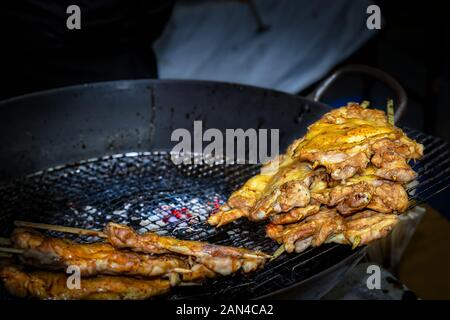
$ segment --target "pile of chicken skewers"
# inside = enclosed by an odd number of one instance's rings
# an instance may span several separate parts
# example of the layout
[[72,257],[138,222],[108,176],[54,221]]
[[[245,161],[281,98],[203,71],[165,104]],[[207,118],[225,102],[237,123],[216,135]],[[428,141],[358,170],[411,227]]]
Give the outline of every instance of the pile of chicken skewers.
[[293,142],[288,148],[287,152],[262,167],[261,173],[251,178],[239,189],[232,193],[227,202],[214,214],[209,217],[209,224],[218,227],[243,217],[256,221],[267,220],[266,234],[282,245],[281,251],[294,252],[301,252],[308,248],[331,242],[361,246],[387,235],[398,222],[398,214],[408,210],[408,196],[405,188],[406,184],[414,180],[417,175],[407,163],[411,160],[419,159],[423,153],[423,146],[407,137],[402,130],[391,124],[383,111],[367,108],[354,102],[345,106],[331,111],[309,127],[305,136]]
[[[208,278],[213,278],[219,275],[226,276],[238,272],[248,273],[262,267],[270,256],[261,252],[238,248],[210,244],[205,242],[179,240],[175,238],[160,236],[154,233],[138,234],[128,226],[113,223],[109,223],[103,232],[99,232],[73,228],[17,221],[17,227],[13,232],[9,240],[10,247],[4,247],[2,252],[9,252],[17,255],[20,265],[9,262],[0,267],[0,276],[6,288],[11,294],[21,297],[33,297],[41,299],[143,299],[166,293],[174,286],[199,283]],[[39,228],[101,237],[106,238],[106,242],[83,244],[64,239],[48,237],[34,230]],[[79,289],[70,289],[66,282],[68,275],[57,271],[65,272],[71,265],[77,267],[82,278]],[[27,272],[24,267],[38,268],[38,271]]]

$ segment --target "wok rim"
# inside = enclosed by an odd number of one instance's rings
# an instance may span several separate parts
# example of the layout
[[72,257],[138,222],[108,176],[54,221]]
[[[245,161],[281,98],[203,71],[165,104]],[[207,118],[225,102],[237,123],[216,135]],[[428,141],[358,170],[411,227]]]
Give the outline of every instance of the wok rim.
[[65,86],[30,92],[0,100],[0,107],[6,104],[50,94],[63,93],[86,88],[108,87],[112,87],[116,89],[123,90],[130,88],[130,84],[156,84],[161,83],[178,84],[189,83],[187,84],[222,85],[243,89],[245,88],[255,90],[264,91],[288,97],[302,100],[306,100],[312,103],[331,107],[321,102],[315,101],[308,97],[300,95],[297,95],[275,89],[262,87],[246,84],[237,83],[222,81],[190,79],[157,79],[141,78],[139,79],[132,79],[114,80],[94,82],[83,83]]

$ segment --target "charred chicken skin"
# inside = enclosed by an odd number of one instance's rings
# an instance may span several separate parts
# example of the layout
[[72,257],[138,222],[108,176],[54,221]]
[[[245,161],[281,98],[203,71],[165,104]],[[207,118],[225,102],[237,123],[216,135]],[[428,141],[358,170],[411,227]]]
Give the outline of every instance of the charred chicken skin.
[[0,276],[7,291],[14,296],[23,298],[28,297],[39,299],[54,300],[140,300],[167,293],[170,289],[170,281],[161,279],[137,279],[125,277],[107,276],[100,276],[81,279],[80,288],[69,289],[67,285],[67,275],[63,273],[59,273],[44,271],[25,272],[19,267],[11,265],[0,268]]

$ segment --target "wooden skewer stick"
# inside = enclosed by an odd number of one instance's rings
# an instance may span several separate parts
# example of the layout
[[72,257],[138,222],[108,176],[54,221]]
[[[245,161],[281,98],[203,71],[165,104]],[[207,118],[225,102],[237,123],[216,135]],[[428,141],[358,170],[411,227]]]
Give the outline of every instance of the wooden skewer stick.
[[[84,229],[80,228],[68,227],[56,225],[40,223],[36,223],[24,221],[20,221],[16,220],[14,224],[19,227],[25,227],[45,230],[69,233],[81,235],[94,236],[102,238],[108,238],[107,234],[103,232],[99,231]],[[271,258],[272,256],[265,254],[261,254],[259,255],[247,253],[243,253],[242,256],[243,258],[254,259],[260,259]]]
[[177,285],[180,286],[200,286],[203,284],[199,282],[181,282]]
[[0,247],[0,252],[5,253],[19,254],[23,254],[25,251],[21,249],[5,247]]
[[13,254],[0,252],[0,259],[3,258],[12,258],[13,256]]
[[370,105],[370,101],[365,100],[361,102],[360,106],[363,108],[368,108]]
[[271,257],[270,262],[274,260],[279,257],[279,256],[285,252],[285,248],[284,245],[281,245],[274,253],[272,256],[272,259]]
[[107,236],[104,232],[100,231],[84,229],[80,228],[68,227],[56,225],[40,223],[36,223],[24,221],[19,221],[15,220],[14,224],[19,227],[25,227],[38,229],[54,231],[81,235],[101,237],[102,238],[107,238]]
[[262,253],[259,255],[251,254],[247,253],[243,253],[243,255],[242,255],[244,258],[253,259],[271,258],[273,257],[273,256],[266,254]]
[[388,99],[387,102],[387,110],[388,120],[391,125],[395,125],[395,118],[394,103],[392,99]]
[[0,237],[0,246],[10,246],[12,244],[10,239],[2,237]]

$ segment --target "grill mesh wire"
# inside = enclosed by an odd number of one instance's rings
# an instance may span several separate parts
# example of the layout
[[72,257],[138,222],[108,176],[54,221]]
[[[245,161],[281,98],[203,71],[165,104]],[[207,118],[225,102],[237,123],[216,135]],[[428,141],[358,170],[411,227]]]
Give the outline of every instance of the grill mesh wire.
[[[265,237],[264,225],[252,223],[245,220],[236,222],[218,230],[208,226],[205,220],[216,207],[224,202],[229,194],[259,170],[259,166],[218,164],[210,165],[174,165],[166,152],[131,153],[84,161],[43,171],[0,187],[0,234],[5,237],[11,232],[13,220],[17,219],[99,230],[109,221],[128,224],[140,232],[154,231],[162,235],[170,235],[186,239],[205,240],[215,243],[257,249],[270,253],[276,250],[277,244]],[[290,286],[330,267],[354,253],[348,246],[330,244],[298,254],[284,255],[267,265],[262,271],[249,275],[241,275],[211,280],[203,287],[175,288],[169,297],[173,299],[202,297],[213,298],[255,298]],[[446,141],[409,129],[404,129],[408,135],[425,145],[425,156],[413,166],[419,174],[418,181],[407,187],[411,198],[411,207],[427,200],[434,194],[443,190],[449,186],[450,150]],[[79,237],[65,234],[49,233],[55,236],[65,236],[81,242],[99,240],[92,237]],[[7,297],[4,291],[0,292],[0,297]]]

